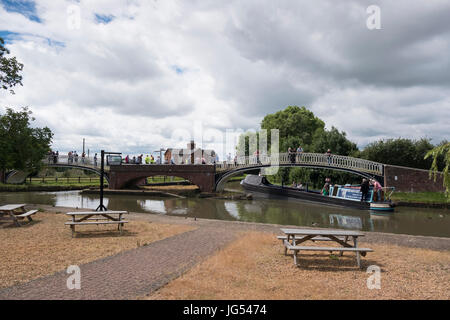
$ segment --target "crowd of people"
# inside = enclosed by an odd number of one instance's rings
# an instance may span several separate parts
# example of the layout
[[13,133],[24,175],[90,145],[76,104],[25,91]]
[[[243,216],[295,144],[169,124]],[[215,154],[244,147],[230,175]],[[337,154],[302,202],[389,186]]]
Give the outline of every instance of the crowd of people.
[[[68,156],[68,164],[74,164],[72,163],[78,164],[79,160],[79,156],[77,152],[78,151],[69,151]],[[82,152],[80,162],[81,160],[81,164],[86,164],[86,153],[84,152]]]
[[49,164],[52,163],[56,164],[58,162],[59,156],[59,151],[51,151],[51,149],[48,153],[48,162]]

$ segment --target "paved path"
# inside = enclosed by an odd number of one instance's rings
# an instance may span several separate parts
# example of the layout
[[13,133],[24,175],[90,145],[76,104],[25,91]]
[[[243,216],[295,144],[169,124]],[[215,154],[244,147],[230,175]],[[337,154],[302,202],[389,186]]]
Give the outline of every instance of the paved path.
[[149,294],[183,273],[212,253],[234,239],[236,233],[217,228],[201,227],[200,228],[152,243],[146,246],[123,252],[113,256],[91,262],[80,266],[81,272],[81,289],[68,290],[66,283],[70,275],[62,271],[55,274],[34,280],[24,284],[0,290],[0,299],[132,299]]
[[[139,214],[130,214],[130,220],[146,220],[158,223],[167,223],[184,224],[194,226],[198,229],[184,233],[152,243],[147,246],[122,252],[116,255],[94,261],[80,266],[81,270],[81,290],[67,290],[66,282],[69,275],[62,271],[52,275],[43,277],[24,284],[0,290],[0,300],[5,299],[133,299],[150,294],[154,291],[180,275],[234,239],[240,231],[250,231],[267,232],[280,234],[280,227],[296,227],[254,223],[184,218],[161,215]],[[393,244],[402,246],[447,251],[450,246],[450,238],[413,236],[370,232],[365,232],[364,242]],[[61,211],[61,208],[55,208],[47,207],[48,211]]]

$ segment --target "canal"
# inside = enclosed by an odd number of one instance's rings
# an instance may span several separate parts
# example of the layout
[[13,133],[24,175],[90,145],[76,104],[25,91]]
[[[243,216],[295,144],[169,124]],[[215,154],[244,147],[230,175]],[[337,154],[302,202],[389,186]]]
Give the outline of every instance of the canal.
[[[229,220],[288,225],[331,228],[341,228],[355,230],[383,232],[416,235],[446,237],[450,237],[450,216],[447,210],[404,207],[397,207],[393,214],[374,215],[370,211],[328,206],[302,202],[298,200],[272,199],[254,197],[253,200],[227,200],[208,198],[157,198],[146,196],[106,195],[104,201],[109,210],[125,210],[153,214],[160,214],[195,218]],[[77,191],[66,191],[62,192],[20,192],[0,193],[0,203],[22,203],[94,209],[99,205],[99,195],[85,195]],[[236,189],[240,188],[239,184],[235,182],[228,184],[227,188]]]

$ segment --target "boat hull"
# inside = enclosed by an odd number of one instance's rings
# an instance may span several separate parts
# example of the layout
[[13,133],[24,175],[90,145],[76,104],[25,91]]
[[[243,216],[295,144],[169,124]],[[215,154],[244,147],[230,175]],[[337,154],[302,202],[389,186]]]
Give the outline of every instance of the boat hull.
[[370,203],[363,201],[364,202],[328,197],[316,192],[300,190],[288,187],[284,187],[263,183],[261,179],[254,178],[250,179],[245,178],[241,183],[242,186],[245,190],[270,195],[286,197],[328,205],[348,207],[365,210],[370,209]]
[[370,206],[370,210],[372,211],[376,211],[381,213],[382,212],[390,212],[394,211],[394,209],[390,203],[371,203]]

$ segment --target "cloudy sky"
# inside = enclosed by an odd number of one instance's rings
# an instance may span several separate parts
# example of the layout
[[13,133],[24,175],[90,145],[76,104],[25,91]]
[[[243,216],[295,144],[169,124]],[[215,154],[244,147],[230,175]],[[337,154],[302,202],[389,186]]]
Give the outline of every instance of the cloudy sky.
[[[333,126],[346,132],[349,138],[361,147],[372,141],[389,137],[430,138],[434,144],[450,137],[450,0],[399,0],[393,1],[335,0],[296,1],[250,0],[241,1],[199,0],[182,1],[174,0],[56,0],[20,1],[0,0],[0,32],[12,54],[24,63],[23,86],[16,88],[14,96],[4,90],[0,92],[0,108],[29,106],[37,119],[36,125],[50,127],[55,134],[53,147],[59,151],[81,150],[83,137],[90,152],[104,149],[129,153],[147,153],[162,147],[183,147],[192,135],[198,141],[203,135],[203,146],[215,148],[221,156],[233,147],[229,139],[225,152],[221,146],[222,136],[239,130],[256,129],[265,115],[282,109],[289,105],[306,106],[326,122],[327,129]],[[380,7],[380,29],[374,28],[373,11],[366,11],[371,4]]]

